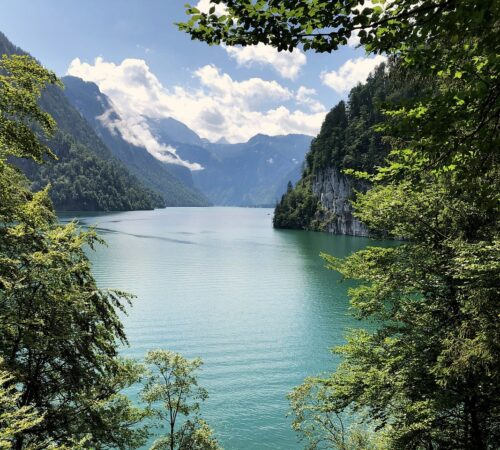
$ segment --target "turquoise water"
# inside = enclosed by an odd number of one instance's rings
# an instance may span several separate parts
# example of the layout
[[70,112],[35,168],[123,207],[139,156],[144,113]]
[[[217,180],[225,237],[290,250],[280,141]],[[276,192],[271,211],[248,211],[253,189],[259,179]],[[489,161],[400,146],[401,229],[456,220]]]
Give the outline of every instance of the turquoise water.
[[273,229],[271,209],[223,208],[170,208],[161,210],[78,216],[82,224],[95,225],[108,244],[91,255],[94,273],[101,287],[123,289],[138,296],[124,321],[131,346],[123,350],[126,355],[140,359],[149,349],[162,348],[178,351],[189,357],[199,356],[205,361],[199,382],[208,389],[210,397],[204,404],[202,412],[226,450],[290,450],[303,448],[290,428],[286,394],[307,376],[332,370],[337,362],[328,349],[342,343],[346,328],[359,325],[348,314],[347,283],[339,283],[339,276],[325,268],[319,253],[323,251],[342,257],[367,245],[368,239],[309,232]]

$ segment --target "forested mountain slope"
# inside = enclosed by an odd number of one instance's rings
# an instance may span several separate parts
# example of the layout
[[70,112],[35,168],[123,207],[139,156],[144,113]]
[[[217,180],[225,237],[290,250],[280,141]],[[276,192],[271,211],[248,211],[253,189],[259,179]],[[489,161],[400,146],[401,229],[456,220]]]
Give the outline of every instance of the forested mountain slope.
[[[84,81],[76,77],[67,76],[62,78],[65,88],[64,93],[72,104],[88,122],[95,132],[117,158],[121,160],[128,170],[140,180],[143,184],[161,194],[167,206],[208,206],[209,202],[194,186],[190,170],[180,165],[167,164],[159,160],[149,153],[144,147],[136,146],[125,140],[118,130],[111,130],[103,123],[102,118],[104,114],[113,114],[118,119],[118,113],[109,99],[101,92],[96,84]],[[178,121],[176,128],[181,136],[191,137],[189,132],[194,133]]]
[[[68,101],[60,88],[52,86],[44,92],[41,102],[42,107],[53,116],[58,124],[58,130],[48,145],[58,157],[57,161],[48,159],[44,165],[39,166],[25,161],[17,163],[33,182],[35,188],[40,189],[51,183],[50,195],[56,208],[60,210],[120,210],[151,209],[164,206],[165,202],[160,195],[147,188],[115,158],[87,123]],[[0,54],[27,54],[12,44],[4,35],[0,33]]]
[[327,114],[319,134],[312,142],[306,160],[302,177],[295,187],[290,187],[275,208],[274,224],[275,228],[287,228],[321,230],[338,234],[359,235],[364,236],[368,235],[368,230],[353,214],[352,202],[356,191],[364,191],[370,187],[367,183],[353,178],[343,173],[346,168],[373,173],[376,167],[382,165],[389,149],[388,143],[384,141],[380,132],[376,131],[375,125],[383,123],[386,119],[383,113],[384,105],[399,103],[416,96],[422,89],[416,80],[400,80],[396,66],[391,68],[391,64],[382,64],[371,74],[366,83],[358,85],[350,91],[347,102],[341,101]]

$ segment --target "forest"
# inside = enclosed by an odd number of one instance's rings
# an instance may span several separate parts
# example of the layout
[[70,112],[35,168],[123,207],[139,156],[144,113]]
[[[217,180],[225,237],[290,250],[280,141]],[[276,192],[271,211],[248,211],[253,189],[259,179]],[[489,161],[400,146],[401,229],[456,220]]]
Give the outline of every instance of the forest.
[[[303,179],[284,196],[280,221],[297,213],[296,223],[306,229],[317,206],[307,184],[308,176],[328,165],[337,165],[346,175],[370,184],[370,189],[358,193],[354,204],[356,216],[368,226],[399,242],[396,246],[369,246],[343,259],[323,254],[326,266],[348,280],[351,312],[361,325],[346,335],[346,343],[332,350],[342,361],[332,373],[312,374],[288,395],[293,428],[307,449],[365,450],[398,449],[422,450],[451,449],[492,450],[500,447],[499,299],[500,252],[499,227],[500,3],[494,0],[409,0],[393,1],[259,0],[214,0],[208,13],[187,5],[188,18],[178,29],[209,45],[268,45],[279,49],[334,53],[355,35],[367,53],[389,55],[389,68],[381,67],[366,84],[354,88],[347,103],[340,102],[329,114],[308,155]],[[75,222],[59,224],[48,186],[38,191],[15,162],[23,159],[27,171],[40,167],[37,189],[48,179],[43,169],[65,154],[78,154],[78,161],[98,180],[112,180],[109,189],[96,193],[83,181],[71,188],[89,201],[120,209],[115,192],[126,191],[130,204],[154,206],[158,198],[118,174],[114,159],[97,167],[92,156],[64,133],[64,116],[44,109],[43,93],[61,85],[56,76],[28,55],[3,55],[0,64],[0,447],[8,449],[138,449],[154,434],[153,449],[219,449],[217,435],[203,419],[202,406],[209,393],[198,384],[199,359],[187,359],[175,352],[151,349],[142,362],[122,358],[120,350],[128,341],[120,315],[133,299],[129,293],[98,288],[87,252],[102,242],[94,230],[84,230]],[[63,171],[52,181],[55,202],[67,195]],[[139,402],[123,394],[130,386],[137,387]],[[78,177],[80,166],[58,164]],[[215,6],[225,6],[224,14],[217,13]]]

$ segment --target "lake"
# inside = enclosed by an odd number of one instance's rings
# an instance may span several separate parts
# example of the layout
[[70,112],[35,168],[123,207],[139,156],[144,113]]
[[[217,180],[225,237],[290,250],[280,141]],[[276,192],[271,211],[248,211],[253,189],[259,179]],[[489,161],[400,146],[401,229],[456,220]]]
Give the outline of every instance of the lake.
[[[373,242],[368,239],[291,230],[273,230],[272,225],[272,209],[232,208],[169,208],[160,210],[102,214],[77,214],[82,225],[94,225],[108,244],[90,255],[94,274],[100,287],[126,290],[138,296],[124,321],[130,344],[122,353],[140,360],[148,350],[158,348],[178,351],[188,357],[201,357],[204,362],[199,383],[208,389],[210,397],[203,406],[202,413],[226,450],[292,450],[301,448],[286,416],[289,408],[286,394],[306,377],[334,369],[338,360],[330,354],[329,348],[343,343],[346,329],[360,325],[348,315],[347,283],[339,283],[339,275],[326,269],[319,254],[322,250],[341,258]],[[61,214],[62,221],[76,214]]]

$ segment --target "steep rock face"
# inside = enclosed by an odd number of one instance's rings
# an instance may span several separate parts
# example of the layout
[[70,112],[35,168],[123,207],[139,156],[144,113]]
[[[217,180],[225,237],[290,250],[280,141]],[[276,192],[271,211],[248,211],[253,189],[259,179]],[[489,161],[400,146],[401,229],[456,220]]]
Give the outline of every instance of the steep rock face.
[[325,231],[335,234],[340,234],[356,236],[369,236],[368,228],[361,222],[353,216],[353,208],[350,202],[355,197],[355,191],[365,192],[369,187],[369,185],[342,174],[336,167],[329,167],[319,172],[313,176],[312,183],[312,190],[314,195],[318,197],[323,208],[317,219],[323,224]]

